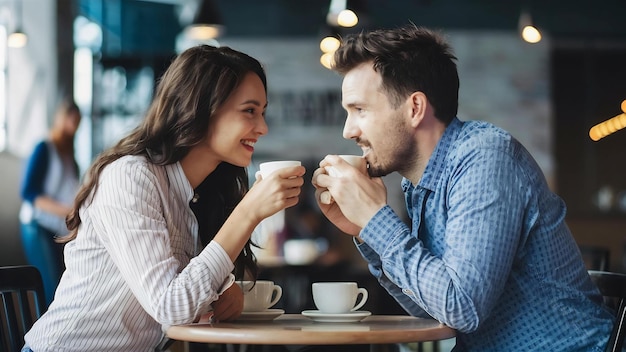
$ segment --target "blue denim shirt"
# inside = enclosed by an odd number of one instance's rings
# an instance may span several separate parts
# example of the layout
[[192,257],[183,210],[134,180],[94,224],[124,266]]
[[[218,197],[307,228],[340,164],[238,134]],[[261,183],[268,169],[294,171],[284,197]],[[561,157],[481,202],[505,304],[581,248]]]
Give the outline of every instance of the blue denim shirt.
[[402,181],[410,223],[410,227],[388,206],[383,207],[361,231],[360,236],[364,243],[357,246],[368,263],[370,271],[407,312],[415,316],[430,316],[458,331],[456,351],[603,351],[612,327],[613,316],[602,304],[600,293],[589,278],[578,248],[565,222],[566,207],[563,201],[549,189],[541,170],[526,149],[508,133],[486,122],[473,121],[465,122],[453,119],[435,149],[417,186],[406,179]]

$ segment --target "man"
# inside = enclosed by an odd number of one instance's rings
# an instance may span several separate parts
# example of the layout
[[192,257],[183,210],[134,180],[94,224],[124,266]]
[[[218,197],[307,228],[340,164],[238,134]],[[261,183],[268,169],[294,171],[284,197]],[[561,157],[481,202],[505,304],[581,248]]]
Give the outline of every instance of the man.
[[[335,54],[334,70],[343,75],[342,105],[348,111],[342,136],[354,140],[362,148],[369,176],[334,155],[326,156],[313,176],[318,203],[325,215],[344,232],[353,236],[361,254],[368,261],[370,271],[410,315],[434,318],[458,331],[456,351],[603,351],[612,327],[612,314],[603,307],[600,293],[590,280],[576,244],[565,222],[566,207],[563,201],[550,190],[540,169],[526,149],[508,133],[488,123],[476,121],[463,122],[457,118],[459,80],[454,56],[449,45],[436,32],[413,26],[398,29],[373,31],[348,37]],[[393,172],[403,175],[402,183],[410,225],[405,224],[387,203],[385,186],[380,177]],[[339,170],[340,177],[330,177],[325,170],[329,165]],[[327,190],[332,197],[328,205],[320,201],[320,195]]]

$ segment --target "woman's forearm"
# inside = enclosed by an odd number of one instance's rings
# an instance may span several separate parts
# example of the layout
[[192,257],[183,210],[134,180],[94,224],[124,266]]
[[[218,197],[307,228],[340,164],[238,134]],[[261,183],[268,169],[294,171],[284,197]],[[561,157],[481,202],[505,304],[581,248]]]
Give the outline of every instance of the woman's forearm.
[[54,214],[60,217],[65,218],[70,211],[71,211],[71,207],[61,203],[48,196],[39,196],[35,198],[34,206],[46,212]]

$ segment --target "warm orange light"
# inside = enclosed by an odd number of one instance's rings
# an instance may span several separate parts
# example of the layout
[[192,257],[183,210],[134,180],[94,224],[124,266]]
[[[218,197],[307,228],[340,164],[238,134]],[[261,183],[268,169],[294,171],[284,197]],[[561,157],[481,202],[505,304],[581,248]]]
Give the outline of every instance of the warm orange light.
[[222,35],[224,31],[224,27],[220,25],[212,25],[201,24],[197,25],[190,25],[187,29],[187,37],[197,40],[205,40],[218,38]]
[[617,131],[626,127],[626,99],[621,104],[621,108],[623,113],[603,122],[600,123],[592,127],[589,132],[589,136],[593,141],[597,141]]

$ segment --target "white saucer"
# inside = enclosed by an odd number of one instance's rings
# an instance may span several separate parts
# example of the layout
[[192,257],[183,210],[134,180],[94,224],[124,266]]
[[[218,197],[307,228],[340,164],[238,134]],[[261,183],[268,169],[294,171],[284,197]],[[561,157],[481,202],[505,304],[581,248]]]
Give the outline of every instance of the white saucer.
[[371,312],[367,311],[356,311],[347,313],[335,314],[323,313],[318,310],[306,310],[301,313],[302,315],[310,318],[315,321],[320,322],[356,322],[360,321],[366,317],[371,315]]
[[253,321],[268,320],[272,320],[285,313],[285,311],[281,309],[267,309],[267,310],[256,312],[242,312],[240,316],[235,320],[244,321]]

